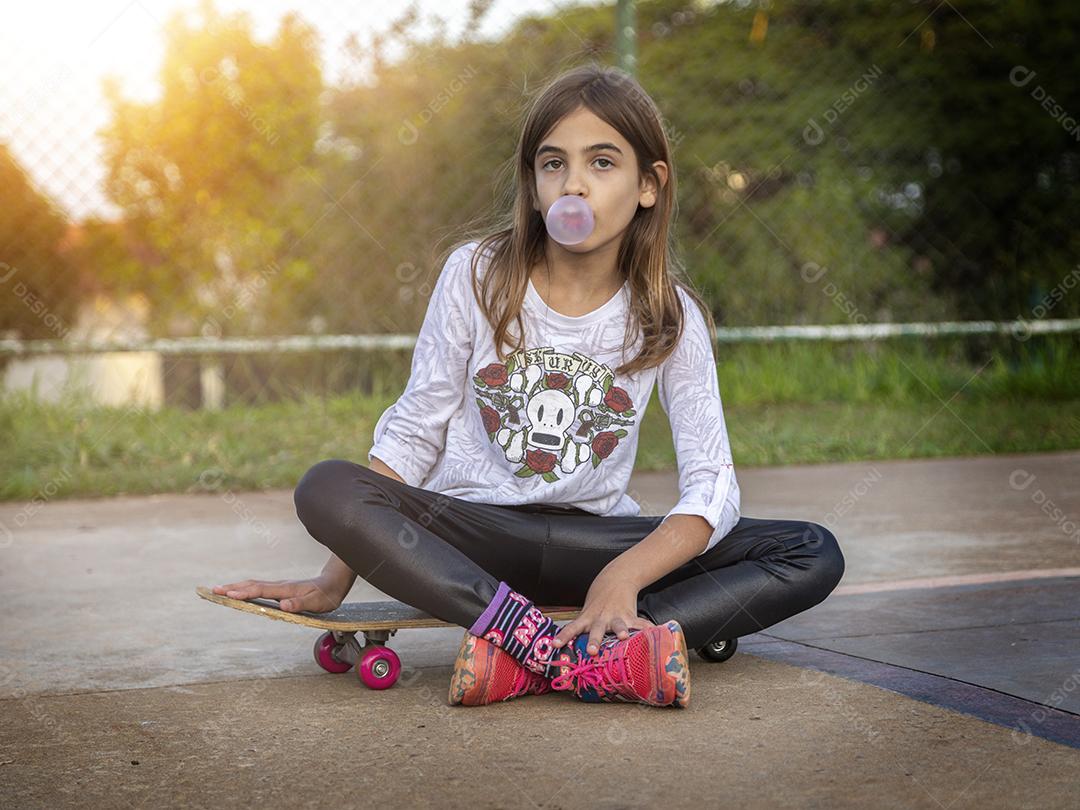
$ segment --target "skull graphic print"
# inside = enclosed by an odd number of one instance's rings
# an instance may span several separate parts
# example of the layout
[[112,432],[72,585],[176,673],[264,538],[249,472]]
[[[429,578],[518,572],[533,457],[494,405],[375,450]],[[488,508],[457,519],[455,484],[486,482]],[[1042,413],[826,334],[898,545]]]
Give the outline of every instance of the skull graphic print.
[[614,373],[610,368],[581,353],[564,354],[549,346],[516,351],[503,362],[493,362],[478,370],[473,379],[477,405],[489,440],[497,443],[510,463],[520,465],[514,473],[521,477],[541,475],[546,482],[554,482],[588,462],[595,468],[615,450],[634,422],[636,411],[627,390],[614,385]]

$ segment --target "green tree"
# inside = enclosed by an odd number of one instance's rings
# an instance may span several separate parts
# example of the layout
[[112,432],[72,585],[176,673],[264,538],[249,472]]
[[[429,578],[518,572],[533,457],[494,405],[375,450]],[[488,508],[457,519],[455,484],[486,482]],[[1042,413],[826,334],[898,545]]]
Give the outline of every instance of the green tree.
[[66,218],[48,198],[34,186],[24,171],[5,146],[0,145],[0,186],[3,190],[3,204],[0,215],[0,332],[21,339],[60,339],[74,324],[79,301],[79,290],[75,271],[62,255],[61,244],[68,225]]
[[[1080,24],[1080,5],[1063,0],[1039,3],[977,0],[965,4],[961,14],[943,9],[927,21],[925,39],[934,44],[915,57],[916,37],[904,44],[910,64],[905,78],[926,104],[922,143],[924,147],[919,175],[926,188],[926,203],[919,218],[904,229],[903,240],[914,246],[929,245],[935,259],[934,290],[956,294],[964,318],[1031,318],[1033,306],[1077,267],[1080,239],[1075,226],[1080,215],[1080,88],[1074,78],[1080,71],[1080,57],[1073,41]],[[1047,312],[1048,317],[1080,316],[1080,295],[1066,295]],[[923,1],[915,9],[928,14],[935,4]]]
[[323,85],[316,33],[295,15],[286,15],[269,43],[255,41],[247,14],[222,14],[206,1],[193,22],[179,12],[166,23],[160,98],[145,104],[124,99],[115,83],[106,83],[106,95],[113,114],[103,132],[109,196],[124,209],[127,227],[140,247],[155,315],[153,330],[161,334],[275,332],[280,325],[266,322],[273,289],[283,278],[311,276],[310,268],[295,247],[314,219],[310,206],[320,112],[319,97]]

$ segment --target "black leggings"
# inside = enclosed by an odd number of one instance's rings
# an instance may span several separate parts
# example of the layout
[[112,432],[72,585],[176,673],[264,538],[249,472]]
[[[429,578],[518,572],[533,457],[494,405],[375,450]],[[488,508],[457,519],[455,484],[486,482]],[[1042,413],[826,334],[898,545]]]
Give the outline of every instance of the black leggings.
[[[312,536],[379,591],[441,619],[469,629],[488,605],[501,580],[539,605],[582,606],[593,579],[613,559],[657,528],[665,516],[600,516],[574,508],[545,505],[504,506],[478,503],[404,484],[354,462],[330,458],[313,465],[301,479],[293,495],[298,517]],[[689,648],[757,632],[823,601],[840,580],[846,564],[834,535],[823,526],[805,521],[741,517],[734,529],[707,552],[693,558],[638,592],[638,614],[658,624],[673,618],[681,624]]]

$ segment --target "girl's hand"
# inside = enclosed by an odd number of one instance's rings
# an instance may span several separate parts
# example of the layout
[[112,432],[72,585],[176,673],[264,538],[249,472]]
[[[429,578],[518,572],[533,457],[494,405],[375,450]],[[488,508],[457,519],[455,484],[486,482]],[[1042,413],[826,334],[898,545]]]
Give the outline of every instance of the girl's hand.
[[331,611],[340,606],[349,589],[342,590],[340,582],[336,583],[321,576],[309,579],[267,581],[251,579],[213,587],[213,592],[217,594],[245,600],[257,597],[279,599],[281,609],[290,612],[305,611],[321,613]]
[[611,629],[621,640],[629,637],[629,629],[644,629],[655,624],[637,614],[637,588],[602,573],[595,578],[589,590],[580,615],[561,628],[554,638],[553,644],[556,651],[565,643],[571,642],[578,634],[589,631],[587,652],[595,655],[604,636]]

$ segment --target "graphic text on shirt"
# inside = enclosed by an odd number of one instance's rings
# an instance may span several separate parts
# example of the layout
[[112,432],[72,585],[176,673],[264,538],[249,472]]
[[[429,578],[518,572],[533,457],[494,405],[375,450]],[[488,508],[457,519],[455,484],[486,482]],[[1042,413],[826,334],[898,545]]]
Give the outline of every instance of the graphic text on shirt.
[[481,418],[490,441],[498,443],[508,461],[523,465],[514,473],[522,478],[540,474],[547,483],[560,480],[559,472],[570,474],[580,465],[590,461],[594,468],[614,450],[633,424],[636,410],[627,390],[614,385],[614,373],[610,368],[579,352],[564,354],[549,346],[516,351],[504,363],[494,362],[479,370],[473,378]]

